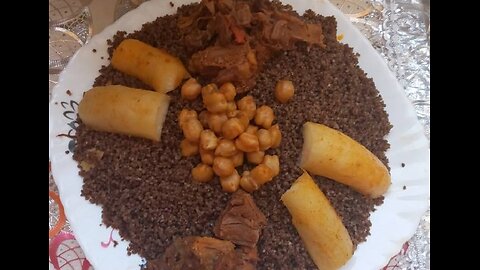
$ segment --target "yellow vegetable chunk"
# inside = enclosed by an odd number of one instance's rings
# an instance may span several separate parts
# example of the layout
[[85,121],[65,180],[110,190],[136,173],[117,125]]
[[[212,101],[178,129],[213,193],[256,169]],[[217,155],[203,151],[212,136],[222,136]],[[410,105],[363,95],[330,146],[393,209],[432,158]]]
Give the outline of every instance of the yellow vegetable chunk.
[[154,88],[157,92],[164,93],[171,91],[178,87],[183,79],[190,76],[181,61],[177,58],[169,54],[164,50],[153,47],[138,40],[132,39],[124,39],[115,50],[111,62],[114,68],[122,72],[137,78]]
[[170,100],[169,96],[157,92],[131,88],[120,85],[111,85],[103,87],[95,87],[86,92],[79,105],[79,117],[86,126],[95,130],[123,134],[150,139],[154,141],[159,141],[161,136],[162,127],[167,113]]
[[308,252],[318,269],[325,270],[332,270],[337,269],[344,265],[353,255],[353,244],[349,235],[340,218],[324,194],[315,183],[308,173],[304,172],[281,197],[282,202],[286,206],[292,217],[292,222],[299,234]]
[[351,187],[361,193],[374,198],[381,196],[387,191],[391,183],[391,178],[387,167],[372,153],[362,145],[348,136],[337,130],[328,127],[324,125],[311,122],[306,122],[303,127],[303,136],[304,140],[300,166],[312,174],[327,177]]

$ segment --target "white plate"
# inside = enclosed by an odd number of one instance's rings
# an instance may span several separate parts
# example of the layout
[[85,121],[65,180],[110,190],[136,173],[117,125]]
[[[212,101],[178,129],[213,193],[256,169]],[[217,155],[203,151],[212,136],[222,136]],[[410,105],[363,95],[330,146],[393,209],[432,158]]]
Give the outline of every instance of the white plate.
[[[377,270],[386,265],[390,259],[414,233],[422,215],[427,210],[429,194],[429,144],[418,121],[413,107],[407,99],[403,91],[383,60],[366,39],[337,8],[325,0],[285,0],[282,2],[291,4],[300,14],[309,8],[320,14],[335,16],[338,23],[338,34],[344,34],[343,42],[349,44],[360,55],[359,64],[374,81],[386,104],[386,109],[393,127],[388,137],[391,147],[387,154],[390,163],[392,178],[392,185],[385,197],[385,202],[371,216],[371,234],[364,243],[360,244],[353,257],[343,269]],[[82,180],[78,173],[77,163],[72,159],[72,153],[65,154],[71,140],[66,137],[57,137],[58,134],[74,132],[76,109],[83,92],[91,88],[101,66],[108,64],[107,45],[106,40],[110,38],[119,30],[130,32],[140,29],[143,23],[152,21],[157,17],[175,12],[176,8],[170,7],[169,2],[164,0],[151,0],[125,15],[99,34],[93,37],[89,43],[78,51],[60,76],[59,82],[53,90],[53,95],[49,107],[50,156],[53,176],[57,184],[67,217],[79,243],[87,257],[96,270],[117,269],[115,270],[140,269],[143,260],[137,255],[127,256],[126,250],[128,242],[119,240],[118,232],[114,229],[112,238],[118,241],[118,246],[102,247],[101,242],[108,242],[112,230],[101,226],[101,208],[88,202],[81,196]],[[182,0],[174,2],[176,6],[192,1]],[[66,90],[70,90],[72,95],[67,95]],[[95,47],[98,53],[91,53]],[[405,167],[401,168],[401,163],[406,163]],[[403,190],[404,184],[408,189]]]

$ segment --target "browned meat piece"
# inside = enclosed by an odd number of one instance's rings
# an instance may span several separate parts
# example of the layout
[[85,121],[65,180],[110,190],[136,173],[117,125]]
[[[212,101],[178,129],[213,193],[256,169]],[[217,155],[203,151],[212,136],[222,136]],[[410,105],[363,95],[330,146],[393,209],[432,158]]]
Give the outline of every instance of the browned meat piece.
[[237,92],[241,92],[242,86],[252,83],[254,75],[257,69],[257,64],[255,52],[250,47],[247,43],[240,45],[230,45],[225,47],[221,46],[211,46],[206,49],[193,54],[190,60],[189,69],[193,72],[212,79],[218,85],[228,82],[233,82],[237,88]]
[[290,50],[295,48],[295,42],[302,41],[310,45],[317,45],[321,47],[325,47],[324,40],[324,36],[322,30],[321,25],[317,24],[312,24],[306,23],[294,15],[286,11],[272,10],[262,10],[262,12],[258,12],[253,15],[253,20],[259,27],[252,29],[252,35],[258,40],[260,44],[263,44],[275,51],[284,50]]
[[[230,12],[234,9],[235,5],[234,6],[236,0],[214,0],[216,6],[218,11],[221,13],[226,14]],[[204,1],[206,0],[202,0]]]
[[233,15],[236,21],[239,26],[250,26],[250,24],[252,20],[252,15],[250,10],[250,6],[246,3],[242,2],[238,2],[235,7],[235,11]]
[[[251,195],[242,190],[235,192],[215,225],[214,232],[216,236],[225,240],[208,237],[197,237],[191,236],[183,238],[177,239],[170,245],[159,259],[149,260],[146,270],[187,270],[191,269],[200,270],[255,270],[258,259],[258,254],[256,245],[260,235],[260,231],[266,224],[266,218],[255,204]],[[240,246],[236,250],[234,243]]]
[[232,44],[232,33],[229,27],[229,19],[226,15],[218,14],[215,18],[215,25],[216,29],[215,30],[218,35],[217,36],[217,45],[224,46],[228,46],[226,45]]
[[215,21],[210,14],[209,8],[212,8],[213,0],[211,4],[205,5],[198,5],[196,8],[192,9],[188,15],[179,17],[177,24],[177,27],[183,38],[183,42],[186,44],[186,49],[192,52],[202,49],[209,45],[216,31],[215,27],[216,27]]
[[235,251],[234,246],[231,242],[209,237],[201,237],[192,236],[188,237],[177,239],[168,247],[161,258],[154,260],[150,260],[147,266],[147,270],[218,270],[222,269],[229,270],[236,270],[235,266],[240,264],[240,257]]
[[277,8],[267,1],[262,0],[256,1],[224,0],[202,0],[201,4],[189,14],[180,18],[177,25],[183,37],[183,42],[192,54],[188,69],[193,73],[203,76],[218,84],[229,82],[234,83],[240,93],[250,90],[255,84],[255,76],[272,54],[282,50],[290,50],[295,48],[295,44],[299,41],[305,42],[309,45],[317,45],[325,48],[323,31],[319,24],[309,24],[304,22],[295,14],[291,11]]
[[[217,270],[256,270],[256,266],[258,259],[257,248],[244,248],[239,248],[234,253],[230,253],[227,257],[226,255],[218,266]],[[229,255],[231,254],[234,256]]]
[[239,261],[236,270],[254,270],[256,269],[256,265],[259,259],[258,256],[258,252],[256,247],[252,248],[248,247],[242,247],[236,250],[236,252],[239,259],[237,260]]
[[255,270],[258,259],[257,248],[247,248],[243,247],[235,250],[233,242],[207,237],[195,237],[191,236],[189,237],[181,238],[174,241],[166,250],[162,257],[158,259],[148,261],[147,270]]
[[262,212],[258,208],[255,204],[251,195],[242,190],[239,190],[233,194],[225,209],[220,216],[214,228],[214,232],[217,237],[225,240],[229,240],[238,245],[241,246],[252,248],[256,247],[257,242],[259,238],[261,229],[266,225],[266,219]]

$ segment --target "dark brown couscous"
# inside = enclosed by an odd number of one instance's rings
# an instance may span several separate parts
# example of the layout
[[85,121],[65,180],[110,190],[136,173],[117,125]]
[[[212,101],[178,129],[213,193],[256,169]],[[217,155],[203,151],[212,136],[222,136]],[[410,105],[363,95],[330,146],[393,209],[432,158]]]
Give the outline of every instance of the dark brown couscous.
[[[248,93],[254,96],[258,104],[267,104],[273,108],[283,135],[281,148],[268,150],[267,154],[279,154],[282,169],[278,176],[253,194],[256,203],[269,221],[261,234],[258,248],[260,260],[257,269],[316,269],[290,219],[287,209],[280,201],[280,197],[302,172],[297,165],[302,146],[302,126],[305,121],[315,121],[340,130],[361,143],[375,154],[386,164],[385,152],[390,145],[384,138],[391,128],[382,100],[374,84],[358,66],[358,60],[352,49],[336,41],[336,20],[332,17],[324,17],[308,12],[304,17],[307,21],[321,22],[326,39],[326,49],[302,46],[296,50],[282,53],[269,60],[264,69],[258,76],[256,86]],[[130,241],[130,251],[139,254],[149,260],[160,256],[174,238],[184,236],[212,236],[214,223],[231,195],[222,191],[217,179],[209,184],[197,184],[192,182],[190,171],[199,161],[199,157],[187,158],[181,157],[179,145],[183,137],[177,121],[177,115],[184,106],[200,110],[201,102],[186,102],[181,100],[179,90],[168,93],[172,98],[162,133],[162,141],[158,143],[143,139],[88,130],[82,123],[77,130],[77,143],[74,155],[75,160],[82,160],[92,148],[104,152],[102,159],[93,170],[79,173],[84,177],[83,196],[93,203],[102,205],[104,224],[119,229],[121,237]],[[369,217],[375,205],[382,204],[383,198],[372,200],[341,184],[319,177],[314,177],[341,217],[355,245],[365,240],[369,233],[370,224]],[[128,35],[123,32],[117,33],[110,43],[109,54],[126,37],[135,38],[157,47],[165,48],[186,63],[188,57],[176,27],[177,15],[161,17],[152,22],[145,24],[141,30]],[[151,88],[138,80],[116,71],[109,65],[101,69],[94,86],[117,84],[152,90]],[[295,96],[286,104],[280,104],[274,100],[275,83],[282,79],[292,80],[295,86]],[[189,6],[178,9],[181,14]]]

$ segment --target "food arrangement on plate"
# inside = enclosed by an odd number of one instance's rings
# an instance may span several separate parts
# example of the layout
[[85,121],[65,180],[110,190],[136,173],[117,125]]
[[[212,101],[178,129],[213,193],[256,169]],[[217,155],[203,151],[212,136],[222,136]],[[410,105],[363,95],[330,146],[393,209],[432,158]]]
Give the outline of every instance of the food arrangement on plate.
[[392,184],[385,152],[390,145],[385,138],[391,128],[384,102],[373,82],[358,65],[358,57],[349,46],[338,41],[335,18],[318,15],[309,9],[301,16],[281,2],[236,0],[205,1],[179,7],[176,14],[159,17],[133,33],[117,32],[109,42],[110,63],[102,68],[91,89],[86,89],[78,108],[79,125],[77,129],[74,156],[83,179],[82,195],[92,203],[101,205],[103,223],[119,230],[120,237],[130,241],[129,250],[147,259],[147,269],[338,269],[346,263],[369,234],[371,212],[383,203],[383,195]]

